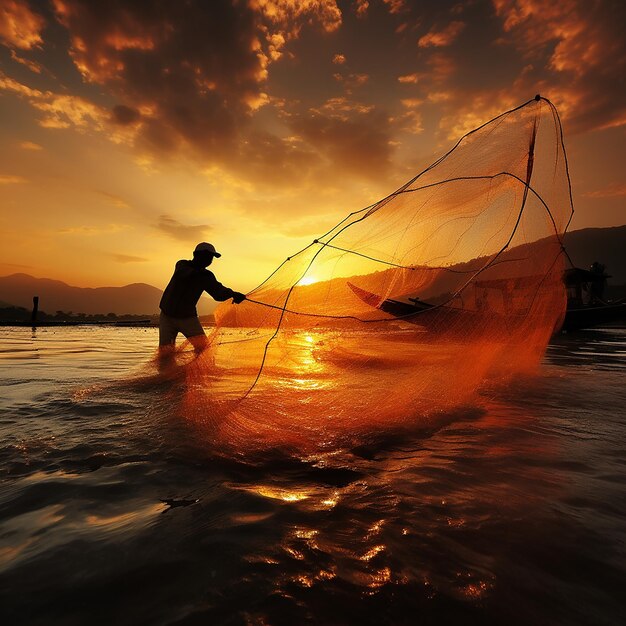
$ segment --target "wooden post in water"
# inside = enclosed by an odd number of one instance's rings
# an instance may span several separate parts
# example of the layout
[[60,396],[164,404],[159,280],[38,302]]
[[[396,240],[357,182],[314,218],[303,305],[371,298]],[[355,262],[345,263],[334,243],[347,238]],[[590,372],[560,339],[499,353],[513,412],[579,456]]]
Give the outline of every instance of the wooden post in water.
[[39,298],[38,296],[34,296],[33,299],[33,307],[31,317],[31,322],[34,328],[36,326],[38,310]]

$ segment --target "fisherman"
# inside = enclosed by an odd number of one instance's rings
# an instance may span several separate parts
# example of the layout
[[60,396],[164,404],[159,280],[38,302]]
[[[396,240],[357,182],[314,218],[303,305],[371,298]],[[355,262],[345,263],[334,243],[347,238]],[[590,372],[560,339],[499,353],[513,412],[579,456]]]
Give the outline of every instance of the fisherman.
[[197,245],[193,253],[193,260],[180,260],[176,263],[174,273],[164,292],[160,302],[159,343],[160,348],[173,347],[179,332],[187,338],[198,352],[206,348],[208,342],[203,328],[198,318],[196,304],[204,290],[217,301],[224,301],[232,298],[234,303],[239,304],[247,297],[242,293],[234,291],[218,282],[213,273],[206,269],[212,263],[214,258],[222,257],[211,243],[202,242]]
[[604,304],[604,294],[607,284],[607,280],[610,276],[606,272],[606,266],[598,261],[592,263],[589,271],[591,278],[589,288],[589,293],[590,297],[589,304]]

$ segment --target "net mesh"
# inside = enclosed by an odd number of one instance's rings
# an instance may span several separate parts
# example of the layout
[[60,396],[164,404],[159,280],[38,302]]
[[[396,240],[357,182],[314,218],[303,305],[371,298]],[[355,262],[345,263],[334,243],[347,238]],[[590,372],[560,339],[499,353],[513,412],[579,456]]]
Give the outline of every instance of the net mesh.
[[573,213],[567,164],[558,112],[549,100],[537,97],[468,133],[445,155],[388,197],[354,213],[285,261],[239,305],[223,304],[216,310],[216,323],[208,350],[186,367],[185,415],[209,425],[225,439],[250,436],[251,441],[318,447],[380,427],[426,424],[433,414],[467,403],[486,379],[501,377],[537,364],[566,307],[562,283],[563,253],[561,238]]

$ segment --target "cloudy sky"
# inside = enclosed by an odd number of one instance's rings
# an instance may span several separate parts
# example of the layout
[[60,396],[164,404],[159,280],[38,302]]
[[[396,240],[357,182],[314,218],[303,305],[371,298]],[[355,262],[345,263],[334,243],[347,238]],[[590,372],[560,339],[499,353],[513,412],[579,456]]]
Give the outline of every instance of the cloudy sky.
[[214,266],[222,281],[245,292],[290,254],[348,214],[385,196],[450,147],[460,135],[497,114],[541,94],[555,102],[562,115],[573,180],[575,215],[571,229],[626,224],[626,181],[624,177],[626,110],[625,2],[621,0],[354,0],[345,2],[330,0],[0,0],[0,275],[21,272],[63,280],[82,287],[147,282],[163,287],[177,258],[187,258],[198,240],[211,240],[224,255]]

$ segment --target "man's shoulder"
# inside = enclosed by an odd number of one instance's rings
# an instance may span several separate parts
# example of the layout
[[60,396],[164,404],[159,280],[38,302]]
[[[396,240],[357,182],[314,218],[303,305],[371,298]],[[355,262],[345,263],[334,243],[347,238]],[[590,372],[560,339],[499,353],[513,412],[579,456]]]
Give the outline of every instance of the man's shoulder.
[[212,281],[216,280],[215,276],[212,271],[209,270],[205,268],[204,267],[201,271],[202,276],[207,279]]

